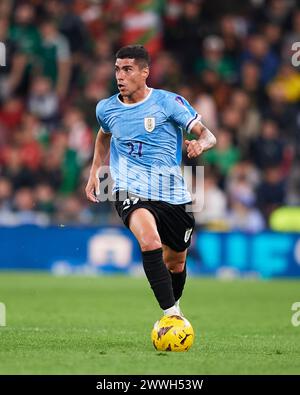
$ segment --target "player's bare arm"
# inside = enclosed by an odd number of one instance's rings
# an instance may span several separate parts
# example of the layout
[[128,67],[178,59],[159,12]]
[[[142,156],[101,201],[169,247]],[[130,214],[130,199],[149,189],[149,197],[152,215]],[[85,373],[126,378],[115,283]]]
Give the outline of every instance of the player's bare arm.
[[96,196],[100,193],[99,171],[101,167],[105,162],[109,154],[110,148],[111,133],[104,133],[101,128],[100,128],[96,138],[93,160],[87,185],[85,189],[86,195],[89,200],[96,203],[99,202]]
[[188,158],[192,158],[201,155],[201,153],[210,149],[214,147],[216,143],[216,138],[210,130],[204,125],[200,122],[198,122],[193,126],[192,131],[192,133],[198,137],[198,139],[190,141],[185,139],[185,143],[187,147],[187,152]]

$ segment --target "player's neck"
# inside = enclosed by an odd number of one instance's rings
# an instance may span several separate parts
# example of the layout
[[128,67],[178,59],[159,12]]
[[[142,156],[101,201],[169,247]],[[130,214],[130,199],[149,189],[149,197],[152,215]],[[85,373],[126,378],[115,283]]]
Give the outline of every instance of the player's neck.
[[143,100],[149,95],[151,88],[145,85],[144,87],[136,91],[130,96],[124,96],[122,97],[122,101],[126,104],[133,104],[139,102]]

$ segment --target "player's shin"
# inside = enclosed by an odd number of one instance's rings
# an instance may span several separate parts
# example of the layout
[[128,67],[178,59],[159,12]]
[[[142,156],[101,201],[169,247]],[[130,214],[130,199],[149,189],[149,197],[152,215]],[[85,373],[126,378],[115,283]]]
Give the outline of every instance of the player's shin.
[[172,282],[173,291],[176,303],[179,300],[182,295],[186,280],[187,273],[186,268],[186,263],[182,272],[176,273],[169,271],[171,276]]
[[143,265],[145,273],[156,298],[160,306],[164,310],[169,309],[173,307],[175,303],[175,300],[172,287],[172,282],[170,274],[163,261],[163,256],[162,249],[160,248],[155,250],[142,252],[143,260]]

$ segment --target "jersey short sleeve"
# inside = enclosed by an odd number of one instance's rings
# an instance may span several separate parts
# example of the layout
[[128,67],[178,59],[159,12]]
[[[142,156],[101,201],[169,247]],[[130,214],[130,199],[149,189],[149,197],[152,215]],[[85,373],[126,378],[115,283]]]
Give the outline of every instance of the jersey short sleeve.
[[165,101],[165,106],[167,114],[170,119],[177,124],[183,129],[185,129],[189,134],[196,122],[200,121],[201,117],[197,112],[189,103],[186,99],[181,96],[177,95],[169,95]]
[[110,133],[109,128],[105,120],[105,100],[101,100],[97,105],[96,108],[96,117],[98,122],[104,133]]

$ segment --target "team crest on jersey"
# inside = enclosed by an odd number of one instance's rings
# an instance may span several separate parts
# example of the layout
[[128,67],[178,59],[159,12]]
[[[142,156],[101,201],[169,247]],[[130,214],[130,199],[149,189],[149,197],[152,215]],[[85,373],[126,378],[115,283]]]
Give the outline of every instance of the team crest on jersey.
[[147,132],[152,132],[154,130],[155,126],[155,118],[153,117],[147,117],[145,118],[144,119],[144,125]]

